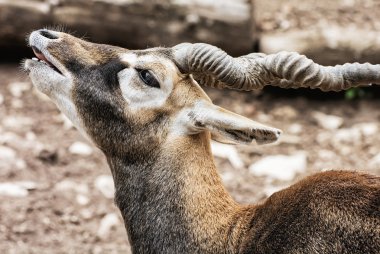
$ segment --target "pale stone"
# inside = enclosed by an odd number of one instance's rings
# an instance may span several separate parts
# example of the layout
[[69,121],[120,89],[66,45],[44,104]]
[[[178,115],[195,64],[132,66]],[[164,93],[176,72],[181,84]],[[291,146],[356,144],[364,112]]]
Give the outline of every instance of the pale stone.
[[263,190],[263,193],[268,197],[275,193],[276,192],[277,192],[285,188],[287,186],[276,186],[268,185],[270,186],[266,186]]
[[26,168],[27,166],[26,162],[25,161],[25,160],[19,158],[15,160],[14,164],[16,168],[17,169],[21,170]]
[[84,206],[88,204],[89,204],[90,200],[86,195],[82,194],[78,194],[76,197],[76,200],[79,205],[83,205]]
[[236,177],[236,176],[237,175],[232,172],[223,172],[225,173],[221,173],[220,175],[223,182],[226,183],[233,181]]
[[94,213],[91,209],[85,208],[86,209],[82,209],[80,212],[81,217],[84,219],[89,219],[93,217],[93,213]]
[[8,144],[18,142],[22,139],[20,136],[12,132],[5,132],[0,134],[0,144]]
[[14,83],[10,83],[8,87],[10,92],[12,95],[13,96],[17,98],[21,97],[23,94],[25,92],[31,89],[31,84],[28,82],[12,82]]
[[357,129],[359,130],[364,137],[370,137],[377,134],[378,132],[378,125],[377,123],[369,122],[367,123],[360,123],[353,126],[352,128]]
[[82,183],[82,184],[75,182],[71,180],[62,180],[62,181],[57,183],[54,188],[58,191],[73,191],[77,193],[83,194],[87,194],[89,191],[87,184]]
[[302,143],[302,138],[299,136],[283,134],[282,135],[278,142],[275,143],[279,144],[281,143],[288,144],[292,144],[294,145]]
[[101,192],[106,198],[113,198],[114,196],[115,191],[114,184],[112,176],[108,175],[99,175],[95,180],[94,184],[95,188]]
[[317,121],[318,125],[319,125],[324,128],[330,130],[335,130],[342,126],[342,125],[344,121],[342,117],[340,117],[332,115],[328,115],[321,112],[314,112],[312,115],[315,120]]
[[292,124],[288,127],[288,132],[292,134],[300,134],[302,132],[303,128],[304,127],[300,124],[296,123]]
[[93,153],[93,149],[88,145],[82,142],[77,141],[79,142],[74,142],[69,148],[69,152],[72,154],[79,155],[88,156],[92,154]]
[[25,188],[21,186],[16,183],[0,183],[0,195],[4,196],[17,197],[24,197],[28,196],[28,190]]
[[22,159],[17,157],[16,151],[11,148],[4,146],[0,146],[0,169],[11,170],[21,170],[26,168],[26,162]]
[[121,223],[120,222],[118,215],[115,213],[109,213],[103,217],[100,223],[99,227],[97,231],[97,235],[100,239],[104,239],[103,240],[108,238],[112,229],[113,228]]
[[288,181],[293,180],[297,173],[305,172],[307,165],[307,156],[305,152],[299,152],[295,154],[287,156],[288,155],[280,155],[268,156],[258,161],[250,166],[249,169],[250,173],[256,176],[266,176],[270,178],[279,180],[284,181]]
[[380,154],[378,154],[372,158],[369,162],[368,164],[370,168],[379,169],[380,169]]
[[271,112],[276,118],[285,119],[294,119],[298,116],[298,112],[296,109],[291,106],[286,105],[286,106],[279,107],[271,111],[273,112]]
[[33,119],[29,118],[30,117],[18,116],[6,116],[2,121],[4,127],[11,129],[22,129],[29,126],[33,125],[34,123]]
[[234,168],[239,169],[244,167],[244,163],[241,158],[235,146],[224,144],[219,143],[215,142],[211,142],[211,146],[212,152],[215,157],[223,158],[228,160]]
[[360,129],[356,128],[344,128],[346,129],[341,129],[336,131],[332,136],[332,141],[336,143],[356,144],[357,144],[362,141],[361,140],[362,137]]
[[337,154],[329,150],[325,150],[323,149],[318,151],[318,155],[319,159],[327,161],[333,160],[336,158]]
[[13,99],[11,102],[11,107],[15,109],[20,109],[24,107],[24,103],[23,100],[19,99]]
[[339,149],[342,144],[353,145],[360,144],[364,138],[369,138],[377,134],[378,132],[378,125],[375,123],[361,123],[355,125],[350,128],[339,129],[331,135],[331,140],[333,144],[338,146]]
[[16,151],[11,148],[4,146],[0,146],[0,161],[4,161],[11,162],[15,160],[16,158]]
[[323,145],[327,145],[325,144],[330,143],[332,138],[332,134],[328,131],[323,131],[319,133],[318,133],[316,137],[316,142],[317,140],[318,144]]
[[33,141],[37,140],[37,137],[35,133],[31,131],[28,131],[25,135],[25,139],[29,141]]
[[37,185],[38,186],[36,182],[32,181],[24,180],[26,181],[22,181],[12,182],[15,184],[19,186],[28,190],[33,190],[37,189]]
[[258,111],[260,112],[257,112],[255,116],[255,120],[261,122],[261,123],[265,123],[273,121],[273,119],[271,115],[267,114],[263,113],[265,112]]

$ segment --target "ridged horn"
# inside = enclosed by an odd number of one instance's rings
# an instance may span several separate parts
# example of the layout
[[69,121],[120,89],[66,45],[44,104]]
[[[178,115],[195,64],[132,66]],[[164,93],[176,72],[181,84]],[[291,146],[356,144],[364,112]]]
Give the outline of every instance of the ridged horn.
[[359,86],[366,86],[376,83],[380,84],[380,65],[352,63],[348,63],[343,65],[329,66],[322,66],[316,63],[304,56],[294,52],[282,52],[275,54],[266,55],[262,53],[254,53],[235,58],[232,57],[222,50],[212,45],[201,43],[189,44],[191,43],[183,43],[173,47],[173,56],[175,61],[181,72],[191,74],[200,84],[220,88],[228,88],[240,90],[247,90],[260,89],[267,85],[278,86],[284,88],[298,88],[302,87],[315,89],[318,88],[324,91],[338,91]]

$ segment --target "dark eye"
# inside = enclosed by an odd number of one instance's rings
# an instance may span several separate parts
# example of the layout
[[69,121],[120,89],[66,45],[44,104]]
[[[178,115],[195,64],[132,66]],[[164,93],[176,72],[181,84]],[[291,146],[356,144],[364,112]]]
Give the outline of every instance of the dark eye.
[[151,87],[160,88],[160,87],[159,83],[154,76],[149,70],[145,70],[137,69],[139,76],[143,82],[147,85]]

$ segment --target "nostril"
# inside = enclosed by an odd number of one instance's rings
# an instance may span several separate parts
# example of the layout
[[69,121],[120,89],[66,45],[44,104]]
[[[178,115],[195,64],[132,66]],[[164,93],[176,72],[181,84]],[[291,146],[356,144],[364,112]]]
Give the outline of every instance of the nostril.
[[40,34],[45,37],[49,39],[58,39],[58,36],[57,36],[46,30],[42,30],[41,32],[40,30]]

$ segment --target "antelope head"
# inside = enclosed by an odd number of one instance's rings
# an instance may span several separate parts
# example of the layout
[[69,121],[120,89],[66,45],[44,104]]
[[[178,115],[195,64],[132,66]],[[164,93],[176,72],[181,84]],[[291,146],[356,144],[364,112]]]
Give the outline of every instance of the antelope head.
[[37,89],[46,94],[84,135],[88,137],[107,154],[144,154],[147,150],[156,148],[170,137],[192,136],[202,133],[210,133],[212,138],[220,142],[237,143],[250,143],[254,140],[259,144],[272,142],[277,140],[281,132],[277,129],[263,125],[228,111],[213,104],[197,83],[222,88],[230,88],[244,90],[258,89],[268,84],[293,88],[302,87],[319,88],[323,90],[340,90],[373,82],[380,81],[380,65],[360,64],[347,64],[342,66],[328,67],[320,66],[303,56],[293,53],[284,52],[272,55],[252,54],[233,59],[223,51],[211,45],[182,43],[172,48],[155,48],[143,50],[129,50],[113,46],[91,43],[65,33],[45,30],[33,31],[29,38],[29,42],[37,58],[26,60],[24,65]]

